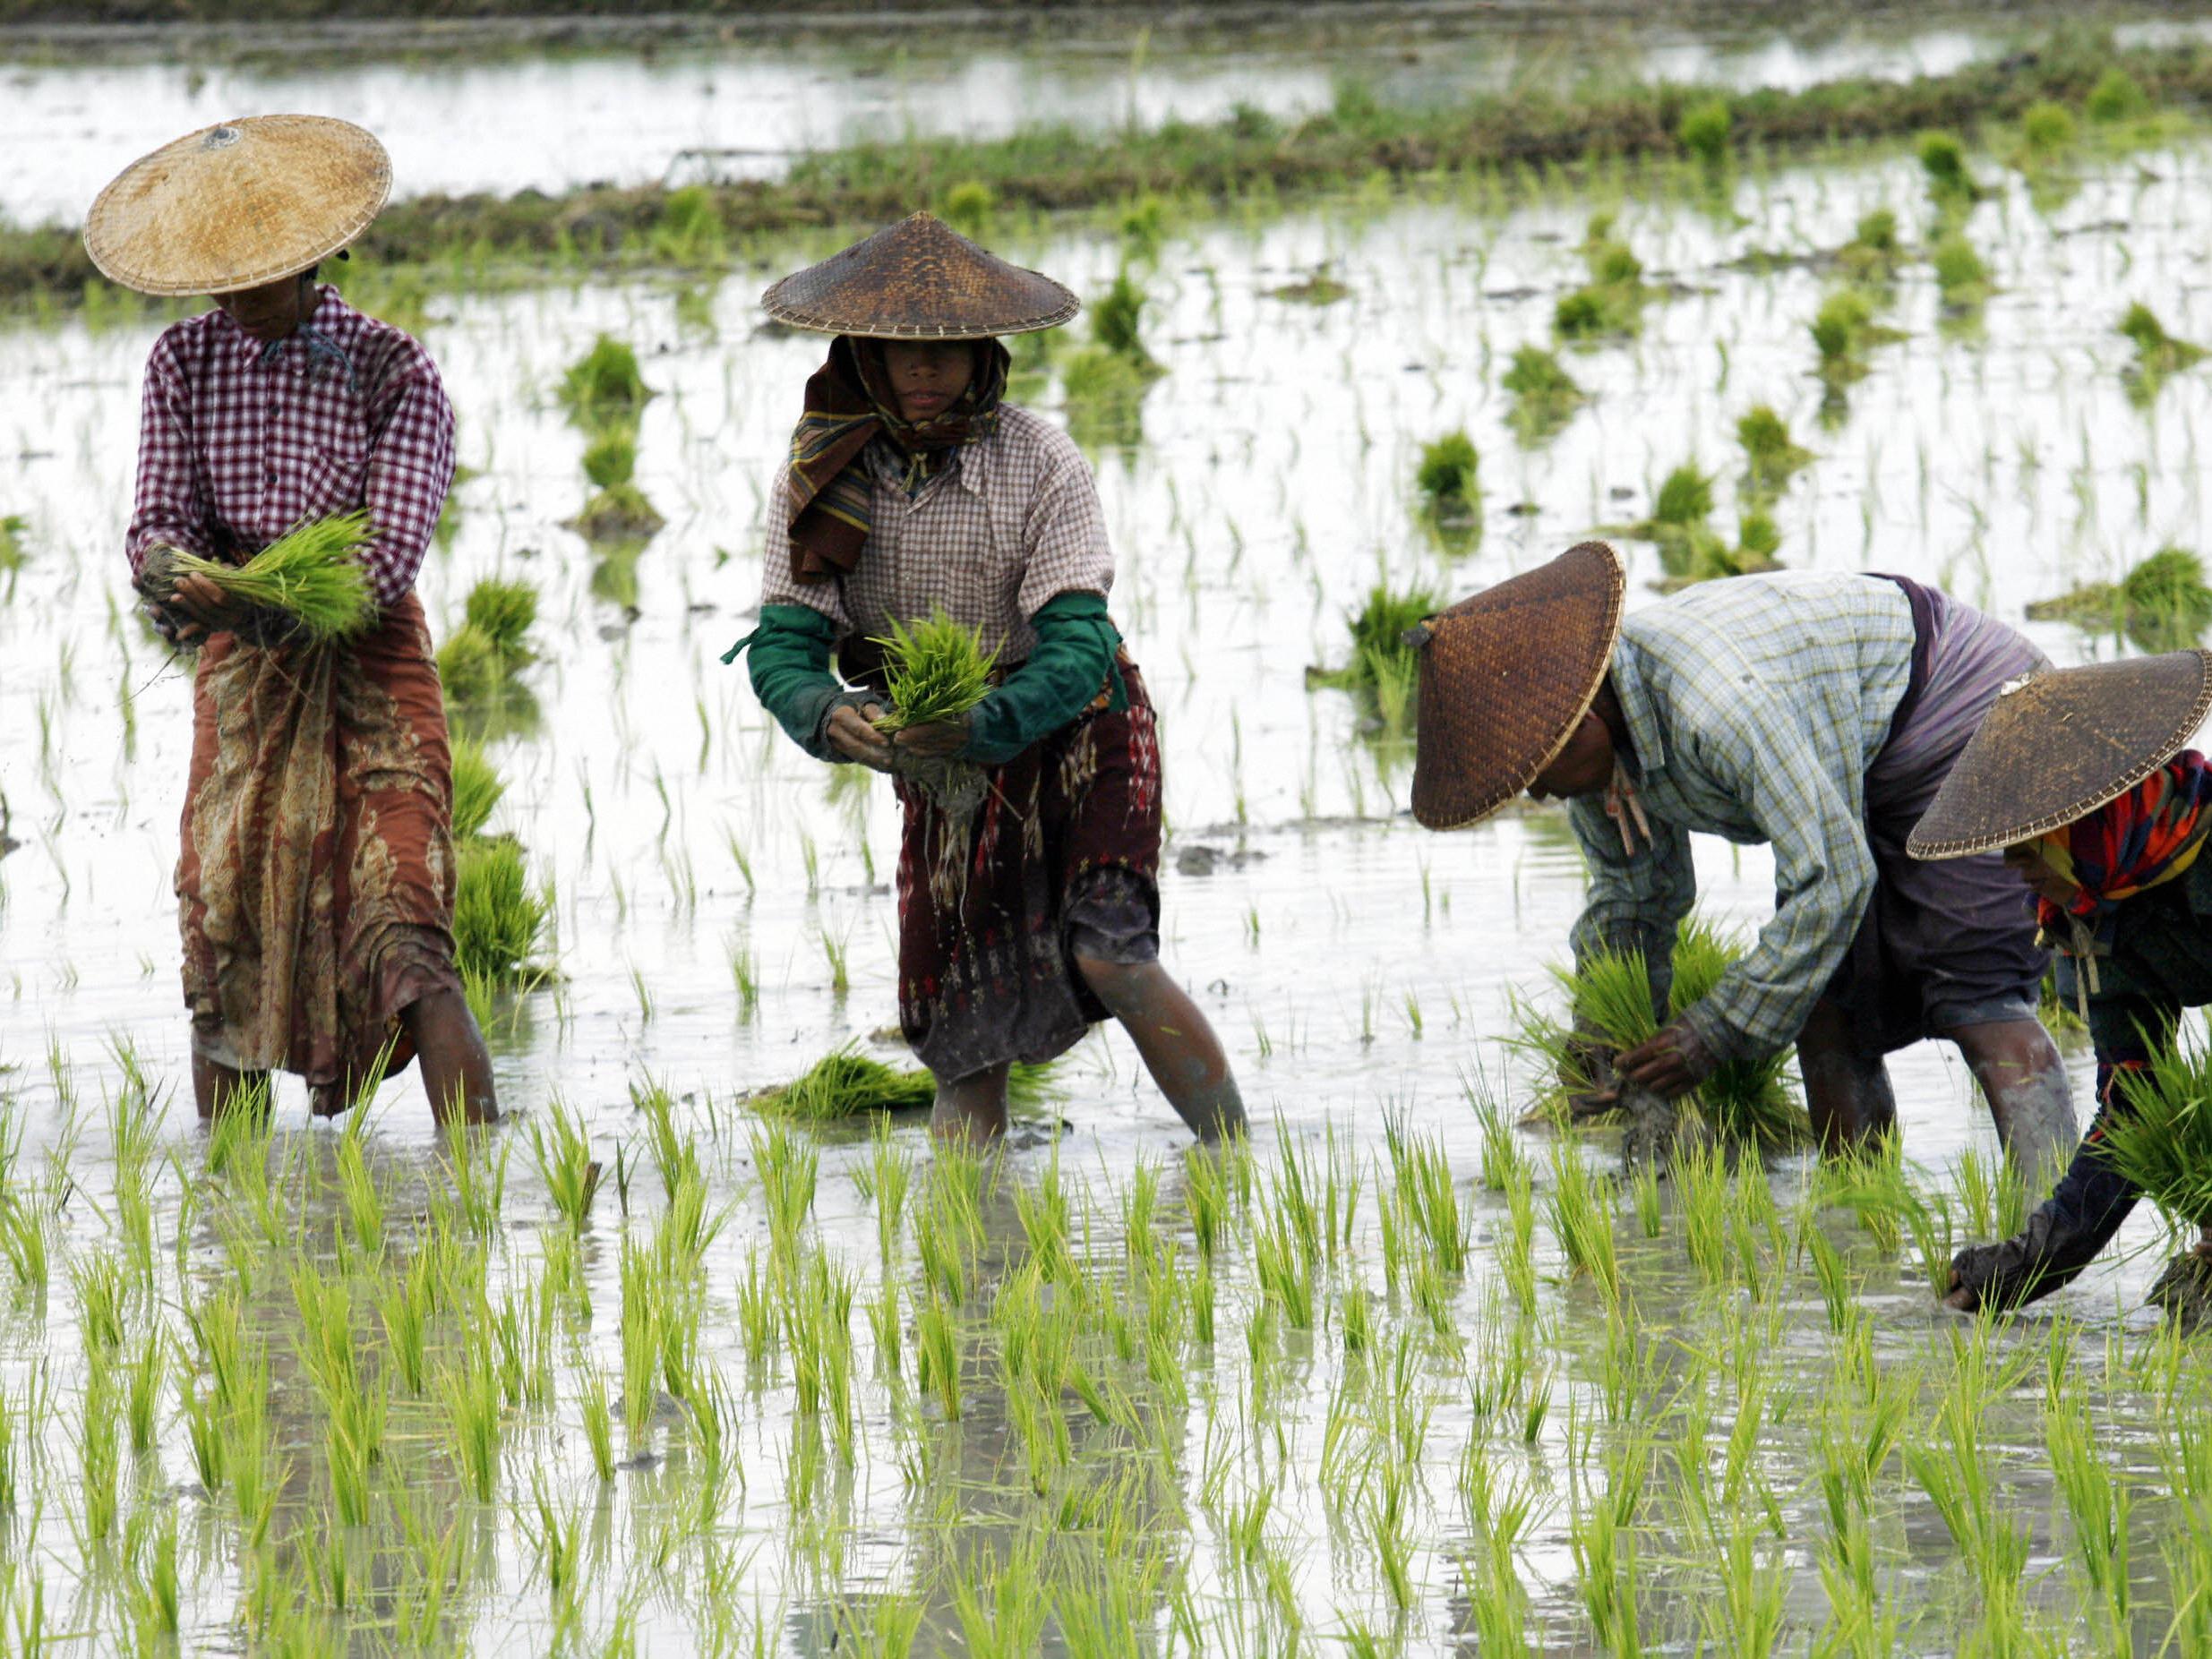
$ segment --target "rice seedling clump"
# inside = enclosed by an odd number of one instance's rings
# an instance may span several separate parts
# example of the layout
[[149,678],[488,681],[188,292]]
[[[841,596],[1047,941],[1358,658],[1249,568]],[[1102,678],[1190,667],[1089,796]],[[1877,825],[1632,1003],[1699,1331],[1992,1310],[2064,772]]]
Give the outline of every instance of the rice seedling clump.
[[1585,399],[1584,392],[1551,352],[1532,345],[1518,347],[1500,384],[1515,399],[1511,419],[1516,435],[1523,444],[1538,443],[1558,432]]
[[457,964],[465,977],[477,977],[494,982],[511,982],[529,977],[537,968],[533,960],[540,947],[550,907],[543,895],[532,890],[521,848],[507,838],[465,842],[458,851],[458,877],[452,924]]
[[[747,1103],[755,1110],[767,1115],[811,1121],[830,1121],[870,1113],[911,1111],[930,1108],[935,1098],[935,1080],[922,1068],[898,1068],[859,1052],[857,1045],[848,1045],[824,1056],[793,1082],[755,1093]],[[1009,1069],[1008,1100],[1016,1107],[1033,1106],[1042,1099],[1052,1067],[1016,1064]]]
[[2026,612],[2031,620],[2069,621],[2078,626],[2121,632],[2147,651],[2156,652],[2192,647],[2212,623],[2212,590],[2201,556],[2189,550],[2169,545],[2139,562],[2117,583],[2088,583],[2056,599],[2029,603]]
[[1677,127],[1677,135],[1685,150],[1708,167],[1717,167],[1727,158],[1732,124],[1731,109],[1725,99],[1715,98],[1695,102],[1685,110]]
[[2178,1227],[2199,1227],[2212,1221],[2212,1049],[2200,1020],[2171,1032],[2141,1070],[2121,1070],[2117,1085],[2125,1107],[2106,1113],[2100,1156],[2131,1181]]
[[374,532],[366,512],[354,512],[302,523],[241,564],[206,559],[174,549],[156,548],[149,555],[140,579],[141,590],[165,601],[178,577],[198,575],[210,580],[230,601],[270,611],[292,624],[312,644],[347,638],[366,630],[378,614],[368,573],[358,554]]
[[2170,335],[2151,308],[2139,301],[2131,303],[2117,326],[2118,332],[2128,338],[2137,349],[2137,371],[2147,375],[2171,372],[2188,368],[2204,357],[2204,348]]
[[1351,692],[1370,703],[1374,717],[1385,730],[1403,731],[1411,727],[1419,674],[1419,651],[1406,641],[1407,634],[1444,606],[1443,597],[1426,587],[1399,591],[1381,584],[1371,589],[1360,611],[1350,619],[1350,653],[1348,663],[1340,669],[1309,671],[1308,683]]
[[644,381],[633,347],[604,333],[596,337],[591,349],[565,372],[561,388],[561,399],[574,419],[586,425],[598,426],[614,418],[627,417],[632,420],[654,394]]
[[887,732],[960,719],[980,704],[990,692],[998,650],[985,651],[979,631],[957,623],[940,609],[911,626],[893,620],[891,636],[872,641],[885,649],[886,691],[892,707],[876,722],[879,729]]

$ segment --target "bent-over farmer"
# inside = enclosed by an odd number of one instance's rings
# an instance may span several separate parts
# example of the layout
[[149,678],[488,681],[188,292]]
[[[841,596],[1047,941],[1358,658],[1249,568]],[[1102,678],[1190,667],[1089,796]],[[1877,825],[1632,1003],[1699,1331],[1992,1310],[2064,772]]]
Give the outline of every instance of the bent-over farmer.
[[[1187,1125],[1208,1142],[1245,1127],[1238,1087],[1210,1022],[1159,962],[1162,774],[1156,714],[1106,607],[1115,569],[1092,475],[1074,441],[1045,419],[1003,401],[1010,357],[997,337],[1059,326],[1078,306],[1059,283],[999,259],[926,214],[917,214],[771,287],[763,304],[782,323],[836,337],[812,378],[769,504],[761,623],[750,639],[755,693],[790,736],[816,758],[893,773],[905,818],[897,871],[899,1008],[904,1036],[938,1084],[932,1126],[940,1138],[987,1141],[1006,1130],[1010,1063],[1050,1060],[1108,1016],[1124,1025],[1160,1090]],[[883,733],[884,639],[940,611],[996,652],[997,684],[967,715]]]
[[[2212,1004],[2212,860],[2199,858],[2212,832],[2212,762],[2182,748],[2212,709],[2212,653],[2191,651],[2045,673],[2021,682],[1998,699],[1908,842],[1913,857],[1938,861],[1983,856],[1995,849],[2036,896],[2044,935],[2057,951],[2059,990],[2082,1008],[2097,1061],[2097,1116],[2054,1190],[2013,1238],[1959,1252],[1946,1302],[1961,1310],[2019,1305],[2063,1287],[2088,1266],[2126,1220],[2139,1193],[2100,1153],[2106,1125],[2131,1109],[2123,1076],[2149,1062],[2152,1044],[2173,1030],[2183,1009]],[[2212,1227],[2198,1251],[2212,1254]]]
[[[411,588],[453,476],[452,412],[431,358],[408,335],[353,310],[315,272],[373,221],[390,192],[390,159],[372,134],[336,119],[280,115],[234,120],[186,136],[133,164],[101,192],[87,218],[87,251],[107,278],[145,294],[212,296],[214,309],[168,328],[155,343],[145,376],[135,501],[125,545],[145,607],[167,638],[197,648],[193,735],[176,877],[197,1108],[207,1118],[277,1069],[304,1077],[318,1114],[339,1113],[382,1074],[418,1055],[435,1112],[496,1117],[488,1055],[463,994],[450,930],[455,883],[447,724],[423,610]],[[367,631],[339,644],[296,642],[285,618],[232,602],[202,576],[161,580],[147,566],[158,547],[239,563],[303,521],[364,509],[374,532],[363,552],[380,614]]]
[[1672,1098],[1697,1087],[1722,1059],[1762,1057],[1796,1043],[1811,1117],[1825,1148],[1858,1142],[1896,1123],[1883,1056],[1926,1036],[1956,1042],[1986,1094],[2002,1144],[2024,1169],[2055,1165],[2075,1136],[2060,1058],[2034,1012],[2046,962],[2024,894],[1995,856],[1931,868],[1906,857],[1905,839],[2002,684],[2043,661],[2019,633],[1934,590],[1898,577],[1792,572],[1715,580],[1623,616],[1624,570],[1610,546],[1588,542],[1546,565],[1471,597],[1424,623],[1414,813],[1434,830],[1474,825],[1522,792],[1564,800],[1590,870],[1587,903],[1572,936],[1578,961],[1600,949],[1639,951],[1650,967],[1655,1007],[1666,1009],[1676,930],[1696,898],[1692,832],[1773,849],[1776,913],[1710,994],[1615,1064],[1619,1082]]

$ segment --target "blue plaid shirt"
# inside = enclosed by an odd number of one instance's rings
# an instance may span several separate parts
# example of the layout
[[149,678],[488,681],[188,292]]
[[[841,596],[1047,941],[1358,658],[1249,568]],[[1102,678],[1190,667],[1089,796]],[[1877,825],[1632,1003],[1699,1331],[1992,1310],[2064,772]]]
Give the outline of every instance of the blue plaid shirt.
[[1573,800],[1569,814],[1590,867],[1588,902],[1572,937],[1578,960],[1598,948],[1640,949],[1653,968],[1654,996],[1665,999],[1675,931],[1697,895],[1688,834],[1701,830],[1741,843],[1770,842],[1775,861],[1777,911],[1748,953],[1685,1017],[1718,1057],[1763,1056],[1790,1045],[1847,953],[1873,893],[1876,870],[1864,828],[1864,777],[1908,686],[1916,637],[1909,601],[1892,581],[1859,575],[1788,572],[1707,582],[1628,617],[1612,659],[1611,678],[1631,734],[1640,795],[1653,836],[1628,854],[1599,794]]

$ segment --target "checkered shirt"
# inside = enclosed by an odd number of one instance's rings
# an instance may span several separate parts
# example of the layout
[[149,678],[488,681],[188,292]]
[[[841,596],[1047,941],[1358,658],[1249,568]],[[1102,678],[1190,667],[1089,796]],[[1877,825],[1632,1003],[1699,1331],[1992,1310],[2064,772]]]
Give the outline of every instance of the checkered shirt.
[[1655,965],[1654,993],[1665,994],[1674,933],[1697,896],[1688,833],[1696,830],[1773,848],[1778,908],[1753,948],[1685,1017],[1719,1057],[1762,1056],[1789,1046],[1848,951],[1875,885],[1875,866],[1864,827],[1865,770],[1883,745],[1908,680],[1916,636],[1908,599],[1896,584],[1875,577],[1796,572],[1706,583],[1629,617],[1610,669],[1641,771],[1637,786],[1654,838],[1628,855],[1599,795],[1574,800],[1569,815],[1590,869],[1587,905],[1573,934],[1578,959],[1597,948],[1637,948]]
[[1044,418],[1005,405],[995,432],[957,451],[957,459],[909,500],[900,483],[902,466],[879,442],[866,452],[873,481],[870,530],[853,572],[831,583],[800,584],[791,573],[788,470],[780,473],[769,499],[763,604],[803,604],[829,618],[842,637],[885,637],[893,620],[911,624],[940,605],[954,620],[981,631],[986,648],[997,644],[1003,664],[1026,660],[1037,640],[1029,619],[1063,592],[1110,594],[1114,564],[1090,469],[1072,439]]
[[150,547],[165,544],[204,557],[249,556],[303,520],[365,508],[378,533],[364,552],[377,601],[389,607],[412,587],[455,472],[452,412],[430,355],[404,331],[356,312],[328,285],[306,328],[268,348],[217,309],[172,326],[156,341],[145,377],[134,512],[125,535],[134,574]]

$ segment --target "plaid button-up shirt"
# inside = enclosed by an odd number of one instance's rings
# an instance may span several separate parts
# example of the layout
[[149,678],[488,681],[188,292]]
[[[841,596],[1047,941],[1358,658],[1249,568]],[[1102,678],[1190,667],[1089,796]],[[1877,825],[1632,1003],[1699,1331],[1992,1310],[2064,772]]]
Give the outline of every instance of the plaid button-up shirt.
[[145,378],[134,512],[125,535],[134,574],[150,547],[165,544],[203,557],[249,556],[305,518],[366,509],[377,533],[363,554],[379,604],[390,606],[412,587],[455,472],[452,411],[428,353],[405,332],[356,312],[325,285],[318,306],[302,329],[270,346],[253,338],[219,309],[171,326],[155,342]]
[[1667,990],[1673,935],[1697,895],[1688,834],[1697,830],[1773,848],[1778,908],[1750,951],[1685,1017],[1719,1056],[1768,1055],[1791,1044],[1848,952],[1874,889],[1875,867],[1864,828],[1865,770],[1882,747],[1908,682],[1916,636],[1909,600],[1892,581],[1853,574],[1781,573],[1706,583],[1627,618],[1610,669],[1635,753],[1638,789],[1653,837],[1629,854],[1599,796],[1575,799],[1569,814],[1590,870],[1587,906],[1573,934],[1578,958],[1597,948],[1637,948],[1654,967],[1655,994]]
[[884,637],[894,620],[910,624],[940,605],[954,620],[981,632],[986,649],[997,645],[1004,664],[1025,660],[1036,644],[1030,617],[1058,594],[1073,591],[1109,595],[1114,564],[1090,469],[1072,439],[1049,421],[1019,407],[1004,405],[995,432],[957,451],[956,462],[936,475],[910,500],[901,483],[902,466],[878,444],[867,452],[872,477],[870,530],[853,572],[832,583],[800,583],[791,572],[788,469],[780,473],[768,498],[763,604],[804,604],[828,618],[843,637]]

